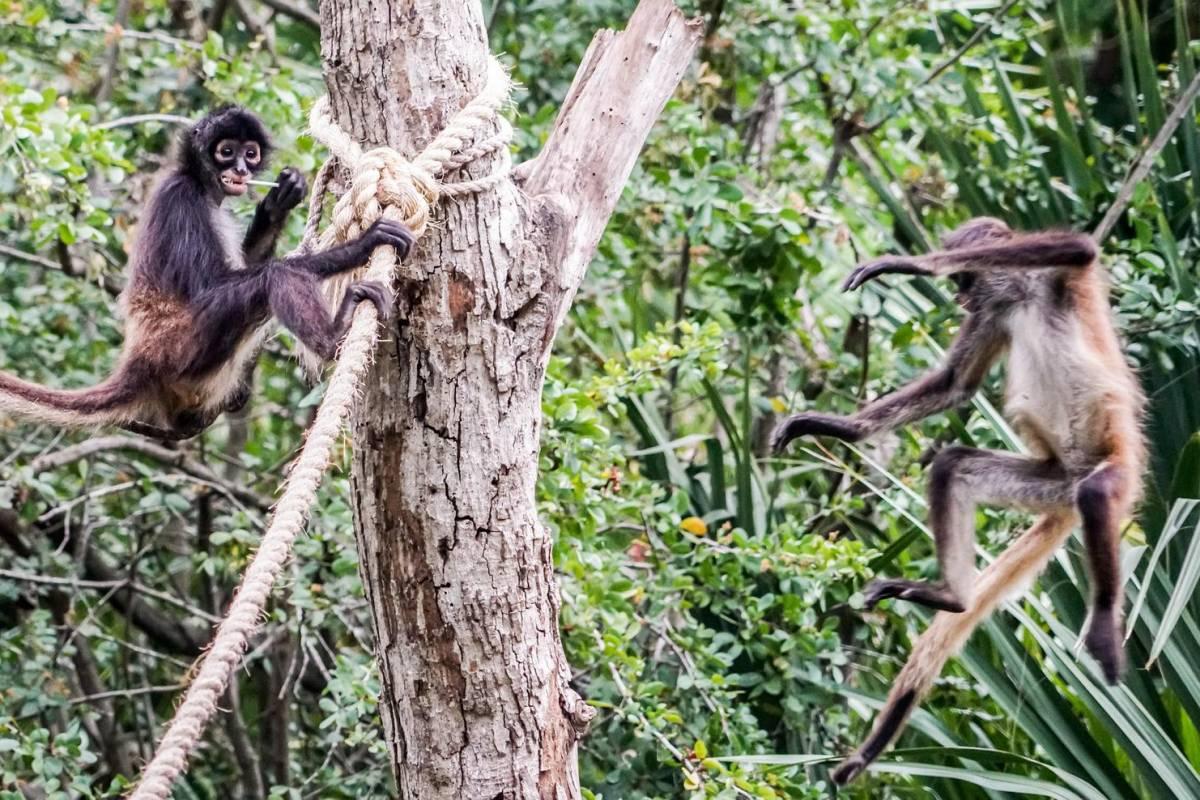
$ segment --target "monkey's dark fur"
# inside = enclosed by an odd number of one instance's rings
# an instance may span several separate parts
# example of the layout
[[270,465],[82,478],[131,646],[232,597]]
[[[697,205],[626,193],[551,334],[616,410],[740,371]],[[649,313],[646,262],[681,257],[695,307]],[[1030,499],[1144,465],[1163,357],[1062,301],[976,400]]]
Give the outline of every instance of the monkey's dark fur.
[[383,317],[391,314],[391,297],[387,287],[368,281],[353,285],[336,314],[330,316],[318,287],[322,279],[362,265],[376,246],[390,245],[406,258],[414,239],[404,225],[380,221],[354,241],[322,253],[274,260],[275,243],[289,213],[306,194],[305,178],[294,169],[283,169],[276,185],[259,204],[244,238],[239,242],[231,215],[221,206],[225,198],[246,193],[246,180],[263,169],[270,150],[268,133],[255,115],[239,107],[223,107],[212,112],[182,134],[172,165],[166,169],[140,220],[128,269],[128,283],[119,301],[125,314],[125,341],[117,367],[109,378],[91,388],[68,391],[39,386],[0,372],[0,411],[75,428],[115,423],[133,431],[162,438],[187,438],[201,432],[223,411],[238,408],[248,400],[248,376],[272,314],[311,350],[328,360],[333,357],[358,302],[374,302]]
[[[1118,681],[1123,667],[1122,589],[1119,558],[1120,522],[1138,500],[1146,454],[1140,427],[1144,398],[1120,346],[1107,301],[1107,281],[1092,239],[1071,232],[1016,233],[998,220],[983,218],[968,222],[945,239],[945,250],[922,257],[885,257],[858,267],[844,284],[850,290],[882,274],[941,275],[954,280],[967,315],[942,367],[845,418],[809,412],[790,416],[773,435],[777,450],[801,435],[828,435],[854,441],[965,403],[977,389],[992,364],[1008,352],[1005,411],[1031,451],[1028,456],[955,446],[944,449],[934,460],[929,478],[929,509],[941,574],[939,582],[879,578],[866,589],[868,607],[886,598],[901,598],[940,610],[918,641],[867,741],[832,774],[835,782],[846,783],[867,767],[899,733],[912,709],[932,685],[945,662],[999,603],[1039,573],[1077,521],[1081,519],[1092,584],[1091,614],[1082,639],[1110,684]],[[978,577],[974,565],[974,515],[976,503],[1018,507],[1042,513],[1038,520]]]

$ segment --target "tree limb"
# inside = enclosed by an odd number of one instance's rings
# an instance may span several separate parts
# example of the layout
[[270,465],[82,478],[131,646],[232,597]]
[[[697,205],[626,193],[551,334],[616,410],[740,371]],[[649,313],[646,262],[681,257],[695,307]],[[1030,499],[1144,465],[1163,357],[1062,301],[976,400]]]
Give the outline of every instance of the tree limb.
[[1200,73],[1198,73],[1181,93],[1177,103],[1154,138],[1135,162],[1104,217],[1093,233],[1093,237],[1097,243],[1103,243],[1125,211],[1138,185],[1148,174],[1158,156],[1173,136],[1180,123],[1189,112],[1200,94]]
[[533,166],[524,188],[531,195],[550,195],[562,204],[570,223],[565,233],[566,255],[559,268],[559,285],[565,290],[556,317],[556,324],[561,323],[649,132],[685,72],[704,32],[704,20],[688,20],[671,0],[641,0],[623,32],[601,31],[594,37],[576,73],[549,138]]

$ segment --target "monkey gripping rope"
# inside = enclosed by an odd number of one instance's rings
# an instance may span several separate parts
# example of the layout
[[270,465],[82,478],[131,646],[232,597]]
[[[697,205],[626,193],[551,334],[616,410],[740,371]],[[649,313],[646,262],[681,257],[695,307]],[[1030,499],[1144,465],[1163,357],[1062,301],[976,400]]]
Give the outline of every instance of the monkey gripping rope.
[[[485,89],[452,118],[445,129],[411,162],[386,146],[365,151],[332,120],[327,99],[318,100],[310,119],[313,135],[327,146],[333,155],[319,173],[310,201],[309,218],[301,249],[323,248],[356,236],[381,217],[407,224],[418,237],[428,226],[430,210],[440,197],[466,195],[487,190],[501,182],[511,168],[506,147],[513,131],[498,111],[509,96],[510,81],[505,70],[494,57],[490,59]],[[310,514],[318,488],[378,338],[378,313],[373,303],[358,305],[322,402],[301,451],[290,472],[269,525],[203,661],[156,752],[131,794],[132,800],[166,800],[209,721],[218,711],[218,703],[260,622],[270,592]],[[330,185],[335,159],[350,175],[349,187],[336,203],[329,228],[318,236],[323,197]],[[438,178],[492,152],[501,155],[500,169],[485,178],[442,184]],[[393,247],[378,247],[371,256],[364,277],[390,286],[397,261]],[[490,128],[497,130],[492,136],[473,143]]]

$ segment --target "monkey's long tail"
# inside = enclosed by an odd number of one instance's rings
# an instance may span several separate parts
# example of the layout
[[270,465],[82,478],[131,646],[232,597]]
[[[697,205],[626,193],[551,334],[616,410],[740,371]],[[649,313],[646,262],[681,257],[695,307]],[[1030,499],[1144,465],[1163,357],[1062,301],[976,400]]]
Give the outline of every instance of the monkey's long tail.
[[65,427],[86,428],[128,421],[132,416],[132,406],[139,388],[124,369],[118,368],[111,376],[91,387],[75,390],[60,390],[25,381],[8,373],[0,372],[0,412],[33,420]]
[[981,573],[971,605],[962,613],[938,612],[929,627],[918,639],[909,658],[895,682],[870,734],[860,747],[833,772],[832,777],[837,784],[844,784],[855,778],[897,738],[912,712],[929,691],[947,661],[960,650],[976,627],[1010,596],[1023,589],[1039,575],[1076,525],[1075,513],[1063,511],[1043,515]]

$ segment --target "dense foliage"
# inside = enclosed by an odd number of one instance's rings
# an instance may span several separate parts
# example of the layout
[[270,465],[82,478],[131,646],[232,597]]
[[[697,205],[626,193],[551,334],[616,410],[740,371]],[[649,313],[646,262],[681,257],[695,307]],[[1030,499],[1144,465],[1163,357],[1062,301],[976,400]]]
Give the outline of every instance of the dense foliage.
[[[930,453],[948,442],[1019,448],[996,408],[995,381],[973,404],[859,448],[811,442],[781,460],[767,456],[764,439],[778,413],[796,409],[849,410],[915,376],[937,359],[958,318],[943,284],[892,279],[850,296],[837,287],[857,258],[892,250],[922,252],[964,217],[991,213],[1019,226],[1093,228],[1200,61],[1200,8],[1188,0],[1033,0],[958,2],[695,0],[683,4],[708,24],[702,54],[653,133],[557,346],[546,389],[539,508],[555,534],[564,600],[562,630],[579,688],[601,711],[581,752],[584,787],[597,799],[828,797],[827,762],[858,740],[927,616],[903,604],[864,615],[857,590],[876,571],[933,574],[922,488]],[[105,448],[78,449],[85,437],[3,420],[0,432],[0,797],[117,797],[152,746],[186,675],[255,546],[269,504],[316,400],[280,339],[262,362],[252,407],[185,447],[186,459],[107,439]],[[1200,275],[1200,123],[1189,112],[1105,246],[1120,323],[1151,399],[1152,468],[1140,517],[1126,529],[1132,671],[1122,688],[1107,689],[1074,641],[1085,614],[1086,583],[1077,541],[1032,592],[984,627],[947,673],[897,752],[845,795],[853,797],[1200,797],[1200,603],[1200,527],[1200,464]],[[245,103],[264,116],[281,144],[277,163],[313,171],[321,155],[303,134],[305,110],[321,90],[318,35],[300,0],[67,0],[55,3],[0,1],[0,368],[63,387],[91,383],[111,365],[120,337],[111,311],[129,236],[150,178],[180,120],[223,100]],[[387,797],[392,779],[380,739],[370,627],[357,571],[345,473],[326,482],[320,508],[238,684],[177,797]],[[498,0],[485,6],[493,44],[523,86],[517,101],[518,156],[535,154],[593,31],[623,23],[635,0]],[[995,553],[1027,519],[985,509],[977,516],[982,553]]]

